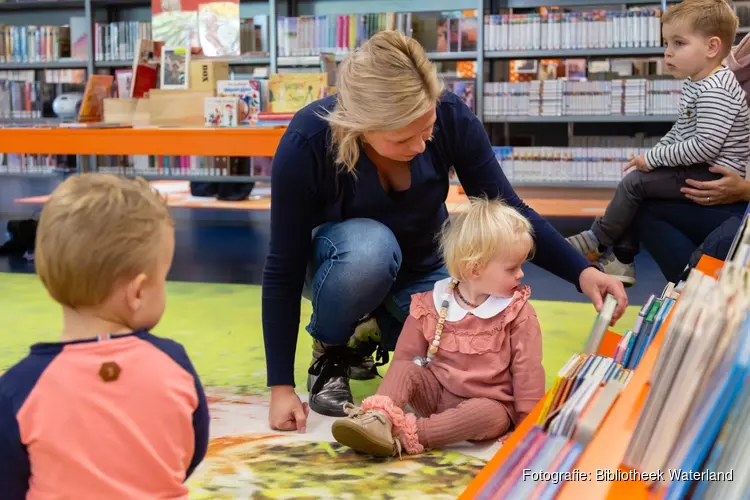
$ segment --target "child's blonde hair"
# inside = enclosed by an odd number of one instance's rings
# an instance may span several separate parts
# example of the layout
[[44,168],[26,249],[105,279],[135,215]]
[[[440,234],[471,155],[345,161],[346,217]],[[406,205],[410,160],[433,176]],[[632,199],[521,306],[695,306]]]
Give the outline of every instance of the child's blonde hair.
[[721,41],[721,59],[729,54],[734,43],[738,26],[738,19],[733,10],[725,0],[686,0],[668,8],[662,18],[663,24],[679,24],[685,22],[693,30],[706,37],[718,37]]
[[83,174],[70,177],[55,189],[43,209],[37,230],[35,256],[36,271],[52,298],[62,305],[72,308],[95,307],[104,302],[118,281],[132,279],[142,272],[150,276],[154,271],[162,245],[165,228],[174,227],[165,202],[143,179],[132,180],[108,174]]
[[521,249],[529,246],[533,247],[533,229],[529,221],[517,211],[499,200],[489,200],[485,198],[470,198],[469,205],[450,221],[446,221],[441,236],[441,249],[448,273],[457,280],[467,279],[472,268],[482,269],[494,258],[510,258],[517,255]]

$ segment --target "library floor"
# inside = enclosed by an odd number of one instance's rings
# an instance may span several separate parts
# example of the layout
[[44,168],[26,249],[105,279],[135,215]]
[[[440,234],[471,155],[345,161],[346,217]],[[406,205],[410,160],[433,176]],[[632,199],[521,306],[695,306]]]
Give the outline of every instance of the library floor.
[[[374,460],[359,456],[331,442],[330,419],[312,413],[305,435],[271,433],[267,425],[268,394],[265,385],[264,355],[261,329],[260,287],[256,285],[197,283],[171,281],[168,287],[168,303],[166,315],[154,334],[173,338],[186,346],[209,394],[212,417],[212,440],[207,459],[189,481],[192,498],[219,498],[372,497],[372,492],[387,492],[394,496],[456,498],[497,448],[496,443],[459,445],[451,449],[398,460]],[[56,339],[60,311],[47,295],[35,275],[26,273],[0,273],[0,296],[15,299],[0,301],[0,314],[4,327],[0,336],[0,372],[24,355],[30,343]],[[596,314],[590,304],[552,301],[534,301],[544,333],[544,363],[549,381],[570,355],[581,348]],[[301,329],[297,350],[296,379],[303,382],[310,355],[310,337]],[[376,390],[378,381],[352,383],[356,399],[360,399]],[[618,330],[633,324],[637,308],[631,307]],[[309,314],[309,303],[303,302],[303,321]]]

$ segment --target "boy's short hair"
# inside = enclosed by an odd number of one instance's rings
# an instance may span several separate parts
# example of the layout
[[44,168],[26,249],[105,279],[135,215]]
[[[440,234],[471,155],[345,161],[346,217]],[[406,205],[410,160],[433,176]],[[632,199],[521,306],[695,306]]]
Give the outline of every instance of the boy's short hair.
[[174,225],[164,200],[146,181],[140,178],[134,180],[107,174],[83,174],[70,177],[55,189],[43,208],[37,231],[35,253],[36,271],[52,298],[62,305],[72,308],[96,307],[105,301],[118,281],[131,279],[143,272],[153,273],[162,242],[164,228]]
[[685,0],[667,9],[662,18],[663,24],[671,24],[687,22],[692,29],[708,37],[718,37],[722,42],[721,55],[722,59],[728,55],[735,40],[738,23],[738,18],[726,0]]
[[489,200],[485,198],[470,198],[468,206],[451,220],[446,222],[441,233],[441,248],[445,265],[451,277],[461,280],[467,279],[470,269],[475,266],[482,268],[488,264],[490,260],[496,257],[516,257],[519,250],[533,244],[533,229],[531,223],[516,210],[499,200]]

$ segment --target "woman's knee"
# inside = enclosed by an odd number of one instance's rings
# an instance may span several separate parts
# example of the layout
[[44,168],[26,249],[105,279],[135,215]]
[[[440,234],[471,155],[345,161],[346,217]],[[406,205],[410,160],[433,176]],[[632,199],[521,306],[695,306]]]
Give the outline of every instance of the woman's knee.
[[314,236],[315,246],[323,246],[326,253],[326,258],[346,265],[353,278],[364,284],[372,280],[378,281],[384,279],[394,281],[402,262],[402,253],[394,234],[387,226],[375,220],[363,218],[357,218],[327,225],[320,229]]

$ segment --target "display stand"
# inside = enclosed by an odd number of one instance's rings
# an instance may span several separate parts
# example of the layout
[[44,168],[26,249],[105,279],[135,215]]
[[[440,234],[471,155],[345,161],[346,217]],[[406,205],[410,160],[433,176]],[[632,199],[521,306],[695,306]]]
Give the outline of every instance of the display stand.
[[[596,480],[596,471],[630,470],[621,464],[650,388],[649,378],[669,324],[671,315],[664,322],[633,374],[633,376],[612,407],[597,431],[593,439],[584,450],[573,468],[582,474],[589,473],[589,481],[565,482],[556,498],[567,500],[579,500],[616,499],[629,500],[661,498],[662,493],[650,490],[644,481],[626,481]],[[462,499],[474,498],[484,485],[501,466],[516,446],[528,432],[535,422],[543,404],[543,399],[470,484],[462,495]],[[715,276],[723,265],[722,261],[704,255],[696,268],[707,275]],[[606,350],[611,346],[606,336],[600,347],[600,355],[611,355],[614,349],[608,354]]]

